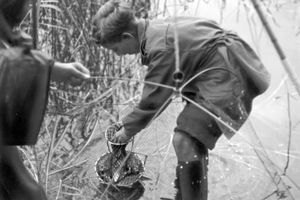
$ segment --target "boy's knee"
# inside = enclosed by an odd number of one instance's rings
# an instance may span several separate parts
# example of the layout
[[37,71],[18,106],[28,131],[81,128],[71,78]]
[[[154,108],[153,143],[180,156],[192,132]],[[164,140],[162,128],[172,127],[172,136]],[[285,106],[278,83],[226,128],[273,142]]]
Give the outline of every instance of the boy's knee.
[[186,140],[187,135],[185,133],[181,132],[175,132],[174,136],[173,137],[173,145],[176,151],[180,149],[182,149],[186,147],[184,146],[188,146],[188,142]]
[[194,154],[195,150],[194,150],[191,138],[186,133],[182,132],[175,132],[173,139],[173,144],[178,160],[182,161],[185,160],[191,160],[192,158],[191,156]]
[[191,137],[187,134],[183,132],[175,132],[173,139],[173,144],[177,157],[179,161],[184,161],[201,160],[203,156],[204,157],[207,157],[208,151],[207,149],[202,143]]

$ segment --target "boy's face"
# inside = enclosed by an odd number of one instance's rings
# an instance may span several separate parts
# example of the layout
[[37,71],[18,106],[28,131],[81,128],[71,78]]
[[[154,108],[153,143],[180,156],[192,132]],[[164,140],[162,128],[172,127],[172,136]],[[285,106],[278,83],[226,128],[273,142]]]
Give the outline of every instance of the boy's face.
[[120,56],[123,55],[130,54],[135,54],[139,53],[139,43],[136,39],[132,38],[125,38],[118,42],[114,42],[108,43],[103,45],[103,47],[111,50],[115,53]]

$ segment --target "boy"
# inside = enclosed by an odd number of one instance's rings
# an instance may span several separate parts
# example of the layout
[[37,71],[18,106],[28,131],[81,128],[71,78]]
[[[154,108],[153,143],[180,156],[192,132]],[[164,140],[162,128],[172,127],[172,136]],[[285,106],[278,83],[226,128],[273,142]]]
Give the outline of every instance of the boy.
[[[24,54],[22,49],[31,48],[31,39],[20,31],[14,31],[14,29],[21,21],[26,14],[29,2],[26,0],[0,0],[0,23],[1,27],[0,34],[0,92],[1,90],[0,99],[0,200],[47,200],[46,195],[41,186],[34,180],[25,167],[17,149],[16,145],[34,145],[37,139],[45,108],[47,101],[49,85],[49,80],[60,82],[68,82],[75,85],[80,83],[89,77],[89,70],[77,62],[71,63],[64,63],[56,62],[51,58],[36,50],[28,50]],[[7,63],[18,63],[20,66],[10,65]],[[31,62],[39,65],[30,65]]]
[[[238,36],[221,28],[214,22],[209,20],[189,17],[177,17],[175,26],[174,19],[158,20],[151,20],[137,19],[129,4],[118,0],[110,0],[102,6],[94,17],[93,22],[94,29],[93,33],[96,43],[120,55],[141,53],[142,64],[149,66],[144,81],[157,83],[175,87],[177,85],[172,76],[177,70],[175,53],[176,53],[174,32],[176,28],[178,37],[179,63],[179,68],[183,74],[182,82],[178,87],[182,87],[181,94],[187,103],[177,120],[177,126],[174,131],[173,143],[178,161],[175,185],[177,189],[176,200],[207,200],[207,179],[208,149],[213,149],[218,139],[222,133],[230,137],[240,128],[247,118],[250,112],[253,99],[267,89],[269,82],[269,76],[260,60],[249,46]],[[123,128],[117,132],[113,141],[121,143],[127,142],[150,122],[152,118],[158,115],[161,108],[173,93],[171,89],[145,84],[140,102],[133,111],[122,119]],[[213,114],[223,120],[231,129],[214,118]],[[197,104],[210,111],[211,115],[199,108]],[[188,82],[198,72],[199,76]]]

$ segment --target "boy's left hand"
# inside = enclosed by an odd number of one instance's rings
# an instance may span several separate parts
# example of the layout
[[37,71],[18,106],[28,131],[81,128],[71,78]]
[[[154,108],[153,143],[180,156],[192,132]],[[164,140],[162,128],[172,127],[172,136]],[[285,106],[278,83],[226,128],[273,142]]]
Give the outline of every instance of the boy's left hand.
[[131,137],[126,135],[124,130],[126,129],[123,128],[115,134],[111,141],[115,143],[120,143],[122,144],[129,143],[131,139]]

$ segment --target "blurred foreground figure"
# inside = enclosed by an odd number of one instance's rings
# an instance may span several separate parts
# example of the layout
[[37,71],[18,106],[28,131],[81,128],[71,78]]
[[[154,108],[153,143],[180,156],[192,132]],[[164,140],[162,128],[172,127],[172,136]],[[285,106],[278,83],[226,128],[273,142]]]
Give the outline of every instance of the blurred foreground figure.
[[[223,134],[230,139],[246,120],[251,110],[253,99],[264,92],[268,88],[270,79],[269,74],[254,51],[235,33],[224,30],[213,21],[205,19],[188,17],[180,17],[161,20],[146,20],[136,18],[130,4],[123,1],[110,0],[100,8],[93,21],[93,37],[96,43],[120,55],[140,53],[142,64],[147,65],[148,70],[144,81],[152,82],[174,87],[178,83],[183,98],[186,102],[186,106],[177,118],[177,125],[173,139],[173,144],[178,160],[178,165],[176,169],[177,178],[175,184],[177,191],[176,200],[207,200],[208,186],[207,179],[208,149],[213,150],[219,137]],[[131,113],[122,119],[123,128],[117,133],[113,142],[124,143],[139,132],[156,116],[165,108],[164,104],[169,101],[174,91],[170,89],[145,83],[141,100]],[[176,45],[175,30],[178,36],[179,64],[180,72],[176,67]],[[228,125],[228,127],[198,107],[201,106],[212,113]]]
[[28,0],[0,0],[0,92],[1,90],[0,99],[0,200],[43,200],[47,199],[42,187],[37,183],[26,169],[20,156],[16,145],[34,145],[38,139],[38,135],[46,107],[50,80],[68,82],[75,85],[80,83],[89,77],[89,70],[79,63],[62,63],[56,62],[51,58],[39,51],[31,49],[32,45],[31,38],[21,31],[15,30],[16,26],[20,23],[28,10]]

